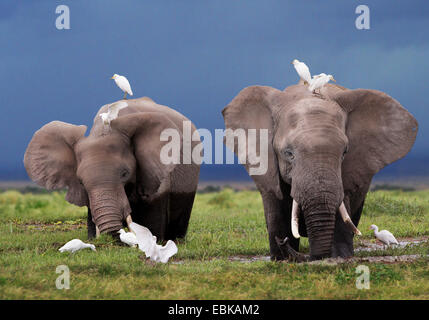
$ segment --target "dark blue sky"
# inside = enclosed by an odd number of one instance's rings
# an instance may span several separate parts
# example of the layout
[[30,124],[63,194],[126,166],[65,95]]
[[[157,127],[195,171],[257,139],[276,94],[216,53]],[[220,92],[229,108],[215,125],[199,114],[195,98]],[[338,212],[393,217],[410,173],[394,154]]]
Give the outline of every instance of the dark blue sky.
[[[380,1],[280,1],[227,0],[206,1],[196,0],[176,1],[76,0],[46,1],[0,0],[0,106],[1,110],[0,127],[0,179],[21,179],[27,177],[23,168],[22,160],[25,149],[34,132],[49,121],[57,120],[91,126],[93,118],[100,106],[121,98],[121,92],[109,78],[114,73],[126,75],[131,83],[135,97],[149,96],[159,103],[173,107],[187,116],[200,128],[224,128],[221,110],[244,87],[255,84],[272,86],[281,89],[298,81],[297,76],[290,62],[295,58],[305,61],[314,73],[326,72],[334,75],[339,84],[351,88],[370,88],[384,91],[400,101],[419,121],[420,128],[416,143],[411,153],[391,170],[416,167],[416,163],[422,164],[429,155],[429,109],[427,98],[429,87],[429,4],[428,0],[394,2],[390,0]],[[203,166],[202,178],[229,178],[246,176],[244,169],[215,166]],[[55,7],[60,4],[68,5],[71,12],[71,30],[58,31],[55,27]],[[355,26],[355,9],[360,4],[368,4],[371,11],[371,30],[357,30]]]

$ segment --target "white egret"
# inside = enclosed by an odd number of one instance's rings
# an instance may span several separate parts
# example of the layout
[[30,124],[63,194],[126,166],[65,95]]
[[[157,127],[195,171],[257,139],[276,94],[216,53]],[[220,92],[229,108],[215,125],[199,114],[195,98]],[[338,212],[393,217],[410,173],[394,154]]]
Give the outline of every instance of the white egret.
[[331,80],[335,82],[336,82],[332,75],[327,75],[323,73],[314,76],[311,80],[309,88],[309,91],[315,93],[316,89],[319,89],[319,93],[321,88],[325,85]]
[[320,75],[315,75],[311,78],[313,79],[311,80],[319,78],[323,76],[327,76],[327,74],[323,73],[318,74]]
[[133,94],[131,87],[129,82],[125,76],[117,75],[119,74],[114,74],[111,79],[113,79],[118,87],[124,92],[124,99],[126,99],[128,94],[132,96]]
[[127,232],[123,229],[121,229],[117,232],[120,234],[120,240],[124,243],[132,247],[136,247],[138,244],[136,236],[133,232]]
[[296,71],[300,77],[304,82],[304,84],[310,84],[311,80],[311,74],[308,67],[304,62],[300,62],[299,60],[295,59],[292,62]]
[[170,257],[176,254],[178,251],[176,244],[170,240],[167,241],[166,245],[162,246],[156,244],[157,238],[153,236],[149,229],[133,222],[128,225],[132,228],[131,229],[136,235],[139,249],[145,253],[146,257],[155,262],[167,263]]
[[376,238],[382,242],[384,244],[388,246],[391,244],[399,244],[398,242],[391,232],[384,230],[378,231],[378,227],[374,224],[370,226],[370,230],[374,230],[374,234]]
[[94,245],[85,243],[79,239],[73,239],[60,248],[59,249],[60,252],[64,252],[66,251],[74,253],[75,252],[82,249],[89,248],[94,251],[96,251],[96,249]]
[[108,112],[104,113],[102,113],[99,115],[102,119],[103,123],[110,126],[111,121],[117,118],[120,110],[126,107],[128,107],[128,103],[124,101],[121,101],[108,105]]

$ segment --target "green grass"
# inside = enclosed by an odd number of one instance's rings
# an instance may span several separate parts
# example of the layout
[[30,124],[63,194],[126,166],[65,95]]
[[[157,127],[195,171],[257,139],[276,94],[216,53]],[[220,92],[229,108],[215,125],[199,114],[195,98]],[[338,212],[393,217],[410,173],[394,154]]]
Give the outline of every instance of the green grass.
[[[11,191],[0,193],[0,299],[330,299],[429,299],[429,277],[428,258],[422,258],[412,263],[382,264],[367,264],[370,269],[370,290],[358,290],[355,285],[357,275],[355,271],[357,263],[337,265],[315,265],[259,261],[250,263],[230,261],[229,256],[246,256],[269,255],[266,227],[260,195],[253,191],[236,192],[226,189],[220,192],[197,194],[186,239],[178,244],[179,252],[167,265],[146,263],[140,250],[118,245],[108,236],[104,235],[92,242],[97,246],[97,252],[84,250],[72,255],[58,252],[59,247],[75,237],[86,241],[86,209],[67,204],[62,193],[32,195]],[[381,228],[387,228],[398,237],[418,237],[429,236],[429,191],[402,192],[396,190],[371,192],[368,196],[359,228],[364,235],[354,241],[356,246],[363,240],[373,239],[372,231],[368,230],[369,225],[376,224]],[[380,250],[373,252],[359,252],[359,256],[378,255],[429,254],[429,245],[427,243],[408,248]],[[56,268],[60,265],[67,265],[71,273],[70,290],[59,290],[55,288]],[[301,251],[308,251],[308,239],[301,239]]]

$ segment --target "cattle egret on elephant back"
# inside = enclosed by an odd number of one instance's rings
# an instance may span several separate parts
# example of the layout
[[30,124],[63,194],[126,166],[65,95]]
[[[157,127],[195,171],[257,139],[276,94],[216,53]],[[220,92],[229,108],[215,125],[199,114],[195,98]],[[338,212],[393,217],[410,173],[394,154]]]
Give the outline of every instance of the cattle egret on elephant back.
[[128,225],[136,235],[139,249],[145,253],[146,257],[150,258],[150,260],[156,262],[167,263],[170,257],[174,255],[179,251],[176,245],[173,241],[169,240],[167,242],[164,246],[159,245],[156,243],[157,239],[156,236],[153,236],[149,229],[136,223],[132,222]]
[[108,105],[108,112],[104,113],[101,113],[100,116],[101,117],[104,124],[110,126],[111,121],[117,118],[120,110],[126,107],[128,107],[128,103],[123,101],[121,101],[111,104]]
[[85,243],[79,239],[73,239],[60,248],[59,249],[60,252],[64,252],[67,251],[73,253],[77,251],[82,249],[89,248],[94,251],[96,251],[95,247],[93,244],[89,244]]
[[127,94],[131,95],[132,97],[133,93],[129,82],[125,76],[117,75],[119,74],[114,74],[111,79],[113,79],[118,87],[124,92],[124,99],[127,99]]
[[304,84],[310,84],[311,80],[311,74],[308,67],[304,62],[300,62],[299,60],[295,59],[292,62],[296,71],[300,77],[304,82]]
[[374,234],[376,238],[382,242],[384,244],[388,246],[391,244],[399,244],[398,242],[391,232],[384,230],[378,231],[378,227],[375,225],[371,225],[370,228],[370,230],[374,230]]
[[314,76],[311,81],[308,90],[314,93],[318,88],[320,93],[320,88],[321,88],[325,85],[331,80],[335,82],[336,82],[332,75],[328,75],[324,73],[320,73],[322,74],[316,75]]

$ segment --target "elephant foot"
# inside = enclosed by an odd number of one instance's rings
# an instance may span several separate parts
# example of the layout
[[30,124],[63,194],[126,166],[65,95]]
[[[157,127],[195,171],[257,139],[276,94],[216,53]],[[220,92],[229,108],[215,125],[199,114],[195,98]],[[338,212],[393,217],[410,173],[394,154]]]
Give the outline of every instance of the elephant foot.
[[296,251],[292,248],[289,242],[290,241],[288,237],[286,237],[282,240],[276,236],[275,238],[278,246],[284,258],[290,260],[290,261],[301,262],[306,262],[310,260],[308,255],[303,254]]
[[354,254],[353,244],[343,243],[334,243],[333,247],[332,248],[331,256],[334,258],[340,257],[343,258],[348,258],[353,256]]

